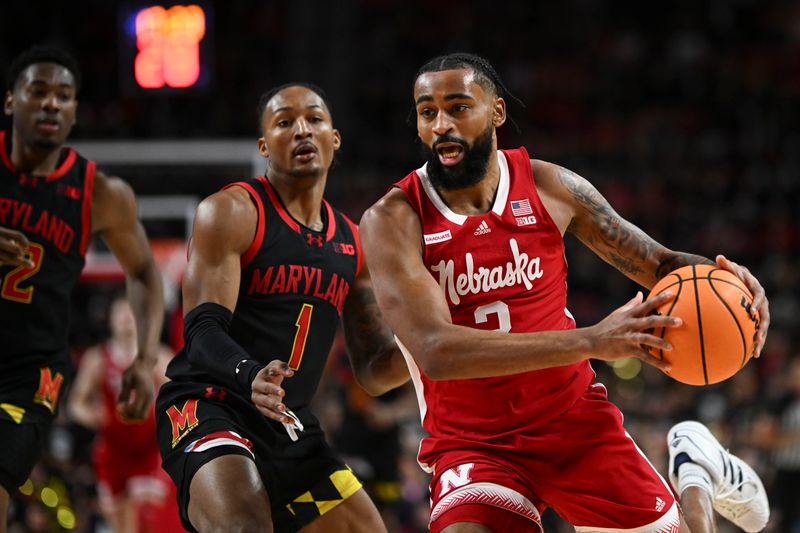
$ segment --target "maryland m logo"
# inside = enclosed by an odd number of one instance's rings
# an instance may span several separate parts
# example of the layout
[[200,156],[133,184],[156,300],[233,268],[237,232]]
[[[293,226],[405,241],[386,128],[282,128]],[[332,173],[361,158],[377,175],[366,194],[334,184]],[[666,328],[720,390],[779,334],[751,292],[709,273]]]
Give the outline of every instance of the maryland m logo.
[[61,386],[64,379],[62,374],[57,372],[54,378],[50,368],[43,366],[40,370],[40,381],[38,389],[34,396],[33,401],[44,406],[49,409],[51,413],[55,413]]
[[180,440],[194,428],[198,425],[197,412],[197,399],[190,399],[185,402],[183,408],[179,410],[175,405],[168,408],[166,412],[170,419],[172,431],[172,447],[174,448]]

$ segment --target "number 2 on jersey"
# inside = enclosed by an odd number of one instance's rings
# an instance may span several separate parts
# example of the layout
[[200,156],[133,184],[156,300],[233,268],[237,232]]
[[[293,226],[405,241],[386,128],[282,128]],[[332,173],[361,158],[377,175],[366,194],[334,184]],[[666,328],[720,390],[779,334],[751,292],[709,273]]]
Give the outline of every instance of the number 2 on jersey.
[[19,284],[36,274],[41,267],[41,262],[45,251],[41,245],[30,242],[26,253],[33,263],[34,267],[29,267],[25,265],[21,265],[10,271],[3,280],[0,290],[0,297],[16,302],[29,304],[31,303],[34,290],[33,286],[20,288]]
[[297,330],[294,338],[291,355],[287,365],[293,370],[298,370],[305,350],[306,342],[309,333],[311,317],[313,310],[313,305],[305,303],[302,307],[296,321]]
[[477,324],[487,323],[489,313],[498,315],[498,327],[495,331],[500,331],[508,333],[511,329],[511,321],[510,312],[507,304],[502,301],[496,301],[476,308],[474,312],[476,325]]

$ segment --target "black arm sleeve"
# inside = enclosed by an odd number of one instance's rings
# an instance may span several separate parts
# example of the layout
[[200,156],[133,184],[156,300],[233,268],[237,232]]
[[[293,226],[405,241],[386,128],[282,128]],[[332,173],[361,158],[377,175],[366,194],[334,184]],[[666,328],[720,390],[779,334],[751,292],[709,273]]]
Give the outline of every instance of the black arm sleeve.
[[249,399],[251,394],[251,384],[257,372],[266,366],[251,358],[243,348],[229,336],[228,332],[233,315],[227,308],[215,303],[204,303],[192,309],[185,317],[184,326],[185,347],[188,359],[191,364],[215,376],[226,386],[237,391]]

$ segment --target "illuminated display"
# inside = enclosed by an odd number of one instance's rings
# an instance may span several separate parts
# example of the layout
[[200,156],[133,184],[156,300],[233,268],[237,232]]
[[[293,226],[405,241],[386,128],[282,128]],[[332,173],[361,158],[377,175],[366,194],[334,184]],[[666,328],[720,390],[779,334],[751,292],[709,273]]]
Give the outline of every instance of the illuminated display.
[[202,1],[186,5],[174,5],[167,2],[163,5],[139,5],[132,9],[124,9],[121,13],[123,36],[122,57],[128,73],[123,73],[124,85],[130,89],[143,90],[177,90],[193,88],[205,85],[208,78],[206,54],[209,48],[210,29],[209,10]]

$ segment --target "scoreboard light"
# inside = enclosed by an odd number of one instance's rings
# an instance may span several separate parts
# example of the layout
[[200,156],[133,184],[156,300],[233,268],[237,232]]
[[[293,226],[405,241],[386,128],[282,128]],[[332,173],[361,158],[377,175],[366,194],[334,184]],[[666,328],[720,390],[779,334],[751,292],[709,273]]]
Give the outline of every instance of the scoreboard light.
[[204,87],[208,81],[208,53],[211,29],[209,8],[202,1],[189,4],[141,5],[126,9],[120,18],[123,22],[123,85],[138,92],[165,91],[179,91]]

